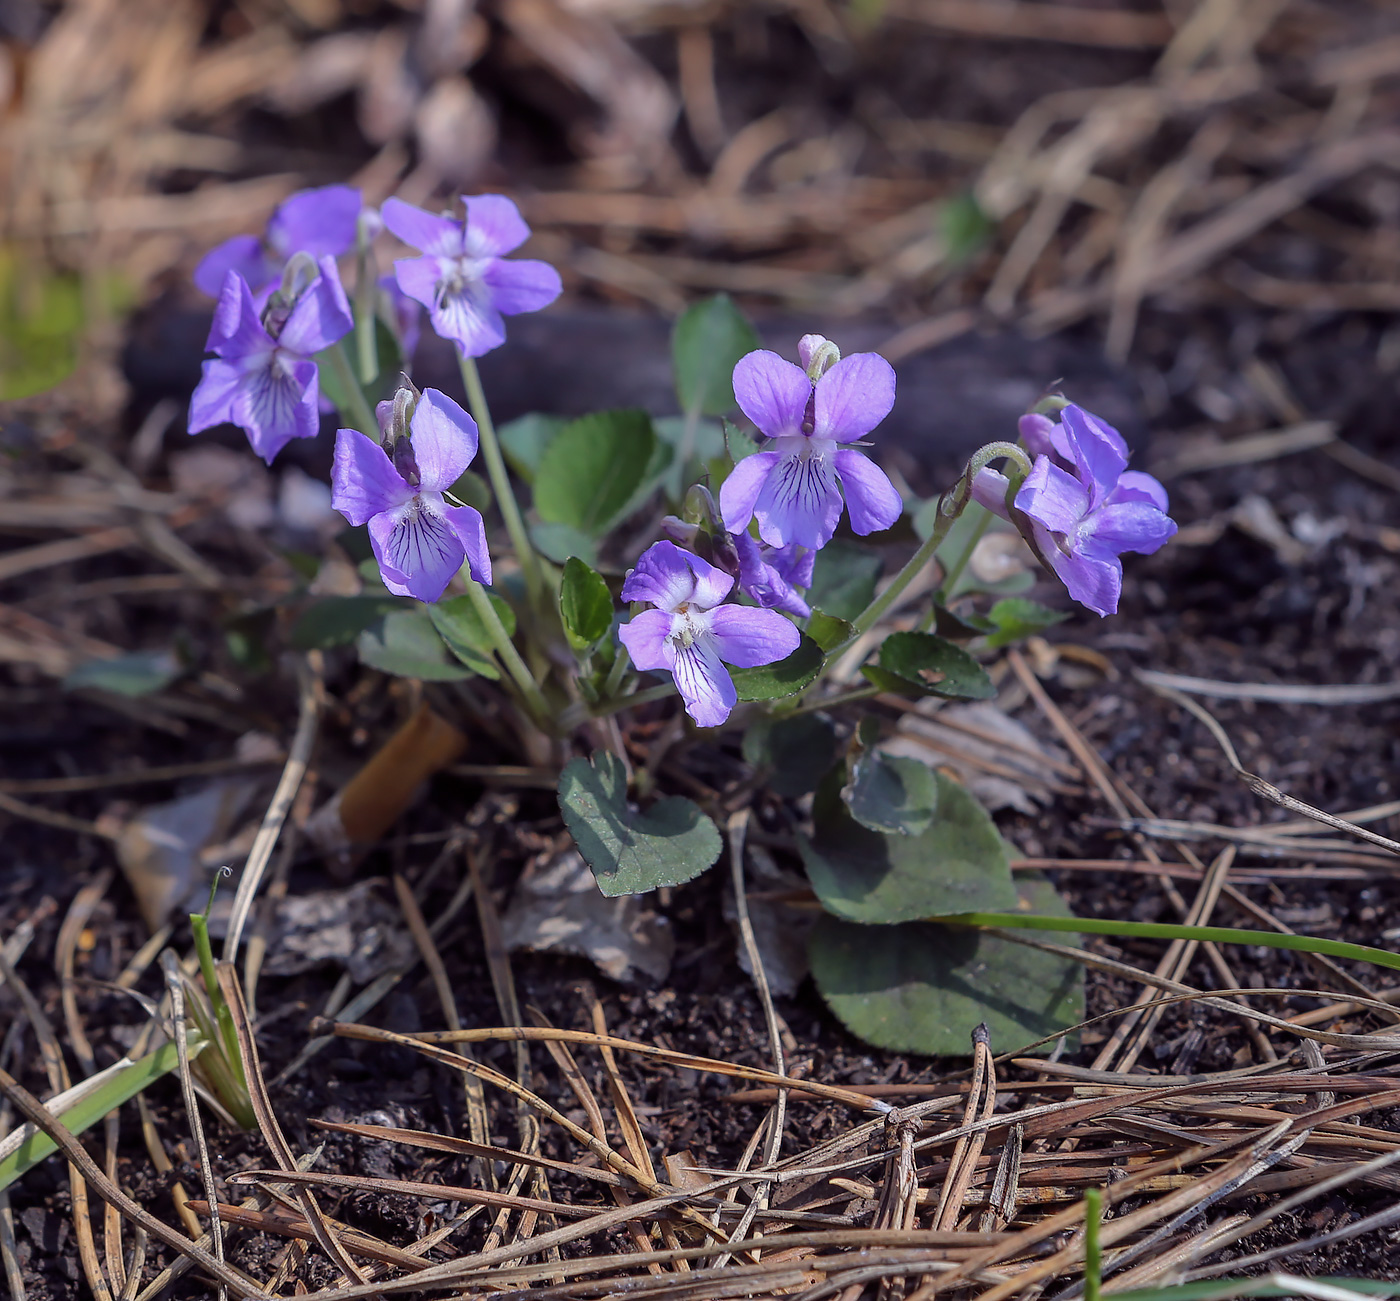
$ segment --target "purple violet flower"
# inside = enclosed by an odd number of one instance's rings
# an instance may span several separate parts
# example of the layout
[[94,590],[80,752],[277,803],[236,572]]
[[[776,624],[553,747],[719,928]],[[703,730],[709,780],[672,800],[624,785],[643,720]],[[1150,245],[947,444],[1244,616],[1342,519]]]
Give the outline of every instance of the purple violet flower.
[[470,506],[448,504],[444,495],[473,461],[479,445],[476,422],[453,400],[435,389],[425,389],[413,409],[407,435],[395,438],[389,450],[356,429],[343,428],[338,431],[332,471],[332,505],[353,525],[368,524],[371,545],[386,587],[393,593],[435,603],[466,559],[472,579],[488,585],[492,579],[482,514]]
[[423,256],[395,262],[395,273],[402,292],[427,307],[433,328],[442,337],[454,341],[463,357],[477,357],[505,343],[503,316],[539,310],[557,299],[562,287],[558,272],[546,262],[524,259],[507,261],[503,258],[531,235],[514,202],[502,195],[462,196],[467,209],[465,221],[434,214],[392,197],[380,209],[385,226],[403,242],[422,251]]
[[272,214],[263,237],[251,235],[236,236],[215,247],[198,263],[193,278],[196,286],[212,299],[220,297],[229,270],[237,271],[247,283],[259,308],[264,305],[292,255],[305,251],[318,261],[324,257],[337,258],[355,247],[358,221],[363,204],[360,190],[351,186],[334,185],[300,191],[286,198]]
[[731,535],[731,543],[737,556],[739,588],[761,607],[778,610],[802,618],[810,617],[812,609],[797,591],[811,587],[816,552],[794,544],[783,548],[774,548],[757,541],[746,530]]
[[[1015,497],[1014,508],[1029,526],[1029,540],[1049,567],[1062,579],[1071,597],[1102,616],[1116,612],[1122,584],[1121,553],[1155,553],[1178,529],[1166,513],[1168,501],[1164,487],[1150,474],[1127,470],[1128,450],[1117,430],[1072,403],[1063,409],[1058,425],[1040,417],[1028,434],[1026,417],[1020,429],[1029,446],[1042,449]],[[1012,518],[1004,500],[1009,481],[996,471],[982,470],[973,483],[973,497],[1004,518]]]
[[767,448],[738,462],[720,490],[720,504],[726,529],[735,534],[745,532],[751,518],[757,518],[762,540],[777,548],[794,544],[817,550],[831,539],[841,515],[843,490],[854,531],[863,535],[891,527],[904,508],[899,494],[883,471],[850,445],[872,430],[892,409],[896,375],[887,361],[873,353],[852,354],[823,369],[839,352],[820,336],[804,336],[800,353],[811,365],[807,371],[770,351],[754,351],[737,362],[732,381],[738,404],[760,432],[772,440]]
[[228,271],[205,348],[217,357],[202,364],[203,376],[191,399],[188,429],[191,434],[228,421],[244,429],[254,450],[269,464],[291,439],[313,437],[319,432],[319,387],[317,366],[310,358],[348,333],[354,324],[333,258],[321,258],[318,272],[296,294],[289,308],[275,300],[263,320],[246,281],[235,271]]
[[732,576],[665,540],[648,547],[628,575],[621,592],[624,601],[646,601],[658,608],[641,612],[618,631],[637,669],[664,669],[671,672],[688,713],[699,726],[718,726],[727,719],[738,697],[726,664],[749,668],[779,661],[795,651],[801,637],[795,625],[774,610],[722,604],[735,585]]

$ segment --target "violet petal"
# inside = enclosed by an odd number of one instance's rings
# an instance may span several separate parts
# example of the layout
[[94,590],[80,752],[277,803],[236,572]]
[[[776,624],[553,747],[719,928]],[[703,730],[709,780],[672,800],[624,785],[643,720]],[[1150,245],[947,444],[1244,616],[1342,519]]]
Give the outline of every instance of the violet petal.
[[737,667],[752,667],[775,663],[793,653],[799,645],[800,634],[796,626],[776,610],[748,607],[729,604],[717,607],[711,613],[711,626],[715,647],[721,660]]
[[844,492],[853,530],[860,536],[890,528],[903,514],[903,502],[899,493],[882,469],[859,451],[849,448],[841,448],[835,453],[834,462]]
[[828,456],[818,454],[807,456],[786,454],[765,481],[753,509],[763,540],[778,547],[795,544],[819,549],[829,541],[840,518],[842,501],[832,463]]
[[419,496],[392,511],[375,515],[369,522],[370,540],[386,586],[396,595],[410,595],[426,602],[435,602],[461,567],[465,553],[461,542],[442,513],[427,497]]
[[275,211],[267,226],[267,241],[286,261],[296,252],[306,252],[318,259],[327,256],[338,257],[355,247],[358,232],[357,225],[363,202],[360,190],[351,186],[331,185],[304,190],[289,196]]
[[419,473],[420,486],[425,491],[441,492],[451,488],[477,454],[479,437],[476,423],[460,405],[439,390],[429,388],[424,390],[416,406],[410,425],[412,446]]
[[260,238],[250,235],[240,235],[227,240],[211,249],[200,261],[193,274],[194,284],[210,298],[218,299],[221,295],[227,273],[232,270],[238,272],[255,292],[278,276],[279,270],[275,262],[270,260]]
[[451,257],[460,256],[463,250],[463,224],[448,217],[431,213],[392,196],[381,205],[380,214],[386,228],[404,243],[429,255]]
[[482,279],[489,289],[492,303],[498,312],[507,315],[537,311],[553,303],[562,291],[562,283],[558,271],[551,265],[542,261],[522,259],[518,260],[495,260],[485,269]]
[[487,256],[500,257],[514,250],[529,238],[530,230],[520,214],[517,205],[506,196],[491,194],[462,197],[467,213],[464,251],[471,257]]
[[354,429],[338,429],[332,469],[332,506],[342,514],[352,526],[364,525],[375,515],[394,511],[412,499],[413,491],[397,472],[381,446],[363,433]]
[[777,451],[755,453],[738,461],[721,486],[719,498],[721,513],[726,530],[736,534],[745,530],[753,516],[755,504],[768,478],[774,471],[782,458]]
[[812,388],[811,382],[802,369],[772,351],[758,350],[743,356],[733,370],[733,386],[735,397],[742,411],[765,436],[775,438],[800,434]]
[[737,701],[737,693],[731,677],[719,659],[711,637],[702,637],[690,645],[676,651],[672,672],[687,712],[697,725],[707,727],[717,726],[725,722]]
[[874,429],[891,410],[895,397],[895,372],[887,360],[875,353],[859,353],[844,357],[830,368],[816,384],[814,436],[844,442],[855,441]]
[[483,518],[480,512],[469,506],[444,506],[442,513],[464,550],[471,577],[479,583],[489,585],[492,580],[492,571]]
[[288,317],[278,339],[279,344],[293,352],[309,357],[332,345],[350,332],[354,324],[347,298],[334,260],[326,255],[319,263],[321,274],[300,296]]
[[673,657],[668,653],[667,640],[672,630],[673,616],[661,609],[651,609],[639,613],[619,628],[618,634],[635,667],[641,670],[669,668]]
[[1017,509],[1049,530],[1059,533],[1070,533],[1087,513],[1090,504],[1087,490],[1076,477],[1052,463],[1048,457],[1039,457],[1017,493],[1015,504]]

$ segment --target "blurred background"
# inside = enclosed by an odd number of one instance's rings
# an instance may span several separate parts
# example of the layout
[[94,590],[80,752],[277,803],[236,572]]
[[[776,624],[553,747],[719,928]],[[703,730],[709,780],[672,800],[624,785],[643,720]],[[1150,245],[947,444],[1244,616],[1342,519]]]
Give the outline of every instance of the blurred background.
[[[209,306],[188,281],[200,253],[229,235],[259,230],[277,201],[302,186],[351,181],[374,203],[393,193],[435,207],[466,191],[511,194],[536,232],[526,252],[560,267],[567,295],[555,310],[520,326],[486,372],[502,415],[647,399],[664,386],[668,322],[697,295],[729,291],[777,342],[808,328],[886,353],[902,373],[890,456],[913,479],[932,452],[991,436],[1057,378],[1133,434],[1152,425],[1225,436],[1325,418],[1363,445],[1388,437],[1400,340],[1393,314],[1400,305],[1400,5],[1386,0],[155,0],[0,0],[0,399],[42,390],[87,355],[86,396],[134,430],[156,401],[183,400],[196,381]],[[451,357],[430,347],[419,361],[429,380]]]

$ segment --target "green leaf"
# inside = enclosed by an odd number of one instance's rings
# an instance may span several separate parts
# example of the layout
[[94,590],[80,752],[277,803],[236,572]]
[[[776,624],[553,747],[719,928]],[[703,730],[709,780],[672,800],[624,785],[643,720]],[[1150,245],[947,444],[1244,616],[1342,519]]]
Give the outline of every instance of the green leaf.
[[854,632],[853,626],[846,620],[834,617],[819,609],[814,609],[808,621],[806,632],[824,651],[828,652],[847,641]]
[[605,580],[592,568],[576,556],[566,560],[563,570],[560,593],[560,609],[565,632],[572,648],[580,654],[586,653],[607,634],[612,625],[614,610],[613,598]]
[[536,512],[545,522],[570,526],[591,537],[599,537],[640,505],[639,495],[646,494],[670,460],[670,448],[657,440],[647,413],[637,410],[618,410],[587,415],[566,425],[551,441],[540,462],[534,484]]
[[[425,607],[431,623],[454,656],[474,672],[489,679],[498,680],[500,675],[493,653],[495,648],[494,638],[481,619],[471,598],[465,595],[446,599]],[[516,625],[515,611],[503,598],[488,592],[488,597],[509,636],[513,636]]]
[[680,884],[699,875],[717,860],[723,847],[717,828],[696,804],[682,796],[658,799],[644,814],[628,806],[626,771],[615,755],[599,751],[590,762],[577,758],[565,766],[559,782],[559,804],[565,821],[605,896],[645,893],[660,887]]
[[471,470],[467,470],[450,486],[449,493],[461,503],[483,513],[489,509],[493,501],[493,495],[487,482],[482,476]]
[[997,629],[988,636],[984,646],[989,649],[995,649],[1027,637],[1065,620],[1069,615],[1024,598],[1005,598],[995,603],[988,613],[988,620]]
[[561,417],[531,412],[500,427],[497,434],[502,453],[512,469],[528,484],[533,484],[536,473],[547,448],[567,422]]
[[454,661],[428,614],[420,608],[393,611],[385,615],[379,623],[361,633],[357,641],[359,656],[364,663],[395,676],[431,681],[460,680],[472,676],[472,672]]
[[879,553],[838,537],[818,552],[815,560],[812,585],[805,597],[810,605],[835,618],[853,620],[870,604],[883,563]]
[[796,650],[783,660],[767,665],[750,668],[732,668],[731,675],[740,701],[755,701],[783,698],[800,692],[816,679],[825,661],[825,656],[817,643],[804,633]]
[[968,652],[943,638],[920,632],[896,632],[887,637],[880,649],[878,666],[863,665],[862,673],[880,689],[912,697],[932,695],[950,699],[979,700],[994,697],[996,689],[986,671]]
[[[993,1053],[1009,1052],[1081,1021],[1085,1010],[1081,965],[982,932],[917,921],[891,926],[865,926],[822,915],[809,941],[810,967],[819,992],[843,1024],[868,1044],[891,1051],[953,1056],[970,1055],[972,1033],[979,1024],[987,1024]],[[1066,909],[1045,881],[1021,882],[1021,903],[1026,910]],[[1048,1053],[1049,1044],[1030,1051]]]
[[[723,426],[715,420],[697,420],[690,452],[690,459],[706,462],[723,455],[727,449]],[[653,421],[653,427],[658,436],[678,454],[683,444],[686,422],[684,416],[661,417]]]
[[411,608],[406,600],[391,596],[324,597],[307,606],[298,617],[289,634],[290,645],[299,650],[323,649],[350,644],[365,630],[392,611]]
[[963,265],[984,247],[995,232],[995,224],[982,210],[971,190],[954,196],[941,204],[938,211],[937,226],[945,247],[944,262],[954,267]]
[[[147,1055],[115,1071],[99,1086],[81,1098],[69,1108],[58,1113],[65,1128],[76,1135],[82,1133],[117,1107],[134,1097],[164,1075],[178,1068],[179,1062],[178,1045],[172,1041],[167,1041]],[[17,1148],[0,1160],[0,1191],[4,1190],[30,1169],[58,1150],[57,1143],[43,1132],[30,1127],[30,1131]],[[186,1035],[190,1060],[196,1059],[211,1042],[192,1031]]]
[[875,750],[865,750],[849,764],[849,779],[841,791],[841,797],[854,819],[870,830],[887,835],[919,835],[928,829],[936,813],[938,792],[933,772],[926,764],[906,757],[886,756]]
[[96,689],[127,697],[136,698],[151,694],[164,688],[176,679],[182,671],[179,661],[171,650],[134,652],[113,657],[88,660],[76,665],[63,680],[63,687],[68,690]]
[[697,411],[704,415],[724,416],[736,407],[731,377],[735,366],[744,355],[761,347],[761,343],[753,328],[726,294],[720,294],[690,306],[678,319],[672,332],[672,354],[678,400],[683,412]]
[[725,447],[731,459],[735,463],[760,451],[759,444],[752,436],[732,422],[726,419],[723,423]]
[[[376,318],[375,337],[379,366],[377,378],[367,386],[360,387],[372,412],[379,401],[391,398],[398,384],[403,361],[398,342],[393,331],[382,319]],[[353,426],[355,408],[340,381],[336,366],[329,361],[328,353],[342,345],[335,344],[313,357],[317,364],[320,391],[336,408],[342,423]],[[343,345],[353,354],[353,337],[347,336]],[[378,430],[361,430],[366,436],[377,437]],[[358,369],[352,359],[352,370],[358,377]]]
[[743,758],[752,766],[768,773],[767,787],[780,796],[796,797],[814,790],[837,756],[837,740],[834,726],[829,720],[814,712],[779,719],[761,718],[745,732],[742,743]]
[[939,636],[955,640],[967,640],[994,630],[995,626],[988,618],[974,612],[955,614],[943,605],[935,603],[934,608],[935,615],[934,632]]
[[571,557],[576,557],[589,564],[597,563],[598,546],[594,538],[572,525],[561,523],[535,522],[529,526],[530,538],[536,549],[549,560],[562,565]]
[[11,401],[36,394],[54,386],[74,369],[85,321],[81,280],[76,274],[49,271],[40,260],[11,247],[0,247],[0,401]]
[[[827,911],[851,921],[865,923],[895,923],[960,912],[1003,910],[1015,901],[1007,848],[985,810],[960,784],[936,773],[936,816],[922,834],[884,835],[859,824],[850,814],[839,796],[847,777],[843,765],[834,770],[819,787],[813,806],[814,837],[799,846],[812,886]],[[960,899],[997,899],[1004,902],[995,909],[954,903]]]

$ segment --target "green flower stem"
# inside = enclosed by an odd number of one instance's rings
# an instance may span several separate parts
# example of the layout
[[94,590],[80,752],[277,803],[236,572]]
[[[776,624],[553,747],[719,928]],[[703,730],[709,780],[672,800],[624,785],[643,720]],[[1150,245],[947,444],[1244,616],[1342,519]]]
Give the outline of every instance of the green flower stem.
[[487,593],[480,583],[467,577],[466,582],[467,594],[491,637],[503,665],[515,683],[536,723],[546,730],[552,730],[551,723],[553,713],[540,688],[512,641]]
[[630,664],[630,656],[626,646],[619,640],[613,661],[601,692],[601,700],[608,701],[615,697],[621,686],[626,672]]
[[493,491],[515,554],[520,565],[531,605],[537,612],[544,609],[544,580],[536,553],[530,542],[501,451],[474,358],[459,357],[459,365],[472,413],[478,426],[480,445]]
[[853,622],[854,631],[851,637],[828,655],[827,663],[832,663],[860,636],[874,626],[899,598],[922,569],[932,558],[953,524],[971,499],[971,486],[976,474],[993,460],[1004,458],[1013,461],[1013,473],[1029,474],[1030,464],[1024,451],[1014,443],[996,442],[982,447],[969,461],[961,478],[941,499],[936,521],[928,538],[889,584]]
[[837,708],[847,704],[858,702],[878,694],[881,689],[873,684],[867,684],[845,692],[815,700],[805,701],[784,716],[791,717],[817,711]]
[[373,384],[379,377],[379,364],[376,334],[376,311],[378,292],[372,253],[367,249],[362,249],[358,259],[358,275],[355,292],[355,334],[359,375],[362,386]]
[[364,393],[342,339],[328,351],[329,360],[338,382],[349,398],[351,410],[340,412],[341,418],[349,420],[375,442],[379,442],[379,427],[377,418]]
[[674,682],[668,682],[635,692],[626,696],[604,701],[593,707],[581,704],[571,706],[558,717],[561,731],[568,732],[588,720],[606,717],[629,708],[668,698],[677,694]]
[[966,545],[960,555],[950,566],[942,579],[940,596],[945,601],[953,596],[957,584],[968,564],[976,547],[987,531],[994,517],[991,512],[984,509],[980,520],[973,526]]
[[877,623],[880,619],[900,597],[913,580],[930,561],[960,513],[965,502],[957,503],[950,492],[942,500],[935,524],[929,536],[907,563],[885,588],[853,622],[854,634],[828,655],[828,662],[834,662],[846,648]]
[[994,913],[967,913],[930,918],[938,923],[981,928],[1001,928],[1051,931],[1174,940],[1179,939],[1206,942],[1244,944],[1308,952],[1369,963],[1392,970],[1400,970],[1400,955],[1373,947],[1301,935],[1243,929],[1119,921],[1110,919],[1066,918]]

